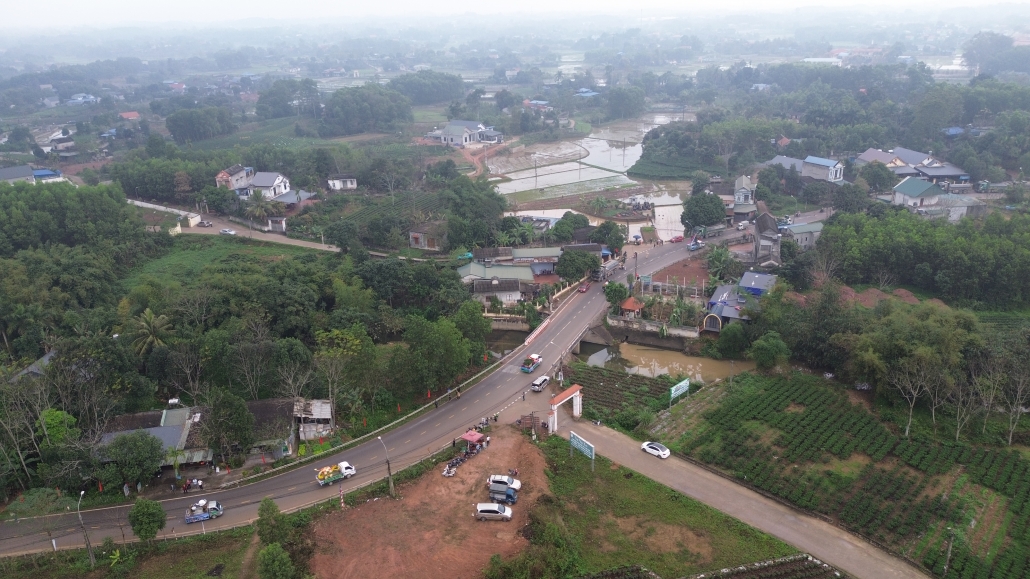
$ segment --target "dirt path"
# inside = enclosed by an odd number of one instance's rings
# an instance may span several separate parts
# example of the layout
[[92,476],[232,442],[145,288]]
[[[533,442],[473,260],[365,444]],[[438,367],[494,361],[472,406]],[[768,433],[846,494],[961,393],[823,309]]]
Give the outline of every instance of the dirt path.
[[[926,575],[914,567],[830,523],[811,517],[683,460],[673,458],[661,460],[640,451],[640,443],[618,432],[583,421],[575,424],[575,431],[595,445],[597,453],[700,501],[786,542],[860,579],[926,579]],[[561,429],[560,434],[567,437],[567,429]]]
[[240,576],[244,578],[253,577],[257,577],[257,555],[260,548],[260,541],[256,531],[252,537],[251,541],[241,563]]
[[[490,558],[495,553],[509,559],[529,543],[518,533],[528,522],[529,507],[548,489],[543,454],[510,426],[502,426],[493,429],[489,447],[459,467],[455,478],[441,477],[442,466],[435,468],[420,479],[398,488],[399,500],[379,499],[334,514],[317,522],[313,534],[319,538],[319,546],[311,562],[311,571],[317,577],[375,577],[379,579],[462,579],[480,577]],[[485,482],[489,474],[506,474],[509,468],[519,468],[522,484],[512,522],[478,521],[473,518],[473,504],[488,501]]]

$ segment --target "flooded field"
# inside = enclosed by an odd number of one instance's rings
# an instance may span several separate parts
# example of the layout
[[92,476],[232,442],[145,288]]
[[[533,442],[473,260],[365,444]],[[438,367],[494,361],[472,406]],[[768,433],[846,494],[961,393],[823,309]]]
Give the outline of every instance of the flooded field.
[[755,365],[753,361],[730,361],[688,356],[679,352],[627,343],[618,344],[617,356],[613,356],[613,352],[610,348],[588,344],[582,344],[580,357],[592,365],[624,368],[627,372],[653,376],[667,374],[688,376],[690,379],[708,383],[750,370],[754,369]]
[[506,176],[512,180],[498,184],[498,192],[507,195],[531,191],[539,192],[538,197],[551,197],[569,192],[557,192],[552,189],[592,183],[595,188],[586,190],[598,190],[612,186],[606,178],[621,177],[619,184],[635,184],[623,174],[639,159],[642,153],[641,141],[645,133],[656,126],[684,118],[682,114],[647,114],[637,119],[618,122],[596,128],[589,136],[577,140],[530,145],[516,153],[500,155],[487,161],[491,174]]

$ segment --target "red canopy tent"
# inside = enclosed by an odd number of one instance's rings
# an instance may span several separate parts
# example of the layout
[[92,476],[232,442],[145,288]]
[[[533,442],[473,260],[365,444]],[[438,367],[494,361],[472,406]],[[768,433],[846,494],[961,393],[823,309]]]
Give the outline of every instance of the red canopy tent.
[[474,445],[480,443],[485,437],[480,432],[474,431],[468,431],[460,437],[465,440]]

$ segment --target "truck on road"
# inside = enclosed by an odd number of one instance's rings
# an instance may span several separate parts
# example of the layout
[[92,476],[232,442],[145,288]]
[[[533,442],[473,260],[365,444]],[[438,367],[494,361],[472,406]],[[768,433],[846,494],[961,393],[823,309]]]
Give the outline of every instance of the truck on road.
[[521,367],[521,371],[525,373],[531,373],[539,367],[542,362],[542,357],[538,354],[533,354],[525,359]]
[[330,485],[337,481],[346,479],[356,474],[356,469],[346,461],[318,469],[316,479],[320,486]]
[[202,499],[190,507],[185,516],[185,521],[187,524],[214,519],[222,515],[224,511],[223,505],[215,501],[209,501]]

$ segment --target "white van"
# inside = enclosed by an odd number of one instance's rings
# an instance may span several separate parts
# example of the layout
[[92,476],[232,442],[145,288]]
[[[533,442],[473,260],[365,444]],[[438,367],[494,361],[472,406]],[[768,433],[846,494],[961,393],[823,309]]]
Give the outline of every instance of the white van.
[[497,503],[478,503],[476,506],[475,518],[481,521],[486,520],[497,520],[510,521],[512,517],[512,512],[510,508]]

